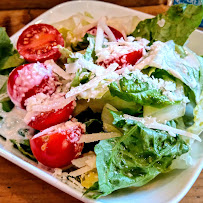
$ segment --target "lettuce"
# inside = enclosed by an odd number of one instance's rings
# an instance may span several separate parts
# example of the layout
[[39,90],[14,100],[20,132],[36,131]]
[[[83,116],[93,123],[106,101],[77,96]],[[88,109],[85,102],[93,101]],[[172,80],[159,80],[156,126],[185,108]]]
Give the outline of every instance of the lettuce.
[[93,60],[91,61],[95,62],[97,59],[95,49],[95,36],[88,34],[86,34],[85,37],[89,43],[88,42],[88,46],[85,52],[84,57],[87,61]]
[[187,54],[185,57],[183,55],[179,55],[176,51],[176,46],[174,42],[173,41],[169,41],[165,43],[160,42],[156,42],[151,46],[151,50],[147,58],[143,60],[143,62],[137,65],[137,68],[142,69],[144,69],[150,67],[154,67],[166,71],[175,78],[179,79],[180,80],[186,85],[194,92],[196,101],[199,101],[200,94],[203,89],[203,58],[197,55],[186,47],[182,47]]
[[2,110],[6,112],[8,112],[12,110],[14,106],[14,105],[11,101],[8,95],[7,94],[7,76],[1,76],[0,74],[0,103],[2,106]]
[[72,43],[71,46],[72,51],[75,52],[83,50],[87,48],[89,44],[89,42],[87,38],[88,35],[86,34],[82,39],[81,41],[80,39],[80,41],[76,43]]
[[15,148],[21,152],[21,154],[22,154],[28,158],[36,162],[37,162],[37,161],[33,154],[31,150],[30,143],[29,139],[26,139],[24,140],[20,143],[14,139],[10,139],[10,142],[12,142]]
[[203,91],[200,98],[200,101],[199,101],[194,109],[194,124],[190,127],[188,128],[188,132],[189,131],[196,134],[200,134],[203,130],[203,115],[202,117],[203,113]]
[[[89,71],[85,68],[81,68],[83,69],[78,69],[72,83],[71,84],[72,87],[75,87],[81,84],[87,83],[87,82],[95,76],[95,74]],[[83,56],[85,60],[90,61],[96,61],[95,44],[95,37],[93,35],[87,34],[86,34],[84,38],[87,40],[88,44],[88,46],[86,50],[85,51],[84,56]],[[74,58],[72,59],[76,59],[77,61],[77,58]],[[71,60],[67,61],[70,62],[70,61]],[[73,60],[70,58],[69,59]],[[73,62],[75,62],[74,60]]]
[[[85,26],[93,22],[94,20],[92,16],[87,12],[84,12],[84,14],[82,13],[78,13],[74,15],[73,15],[67,19],[63,20],[53,24],[52,25],[57,28],[62,35],[65,41],[65,45],[66,47],[70,47],[72,46],[74,47],[78,45],[77,44],[81,39],[84,35],[84,30]],[[78,51],[83,49],[75,49],[73,48],[73,52],[74,51]],[[86,45],[85,49],[87,47]]]
[[180,136],[172,137],[167,133],[162,131],[148,129],[144,125],[139,122],[129,120],[125,120],[119,112],[112,112],[114,119],[113,123],[124,135],[120,137],[101,141],[95,146],[96,162],[99,180],[97,184],[94,185],[94,189],[97,193],[96,197],[108,195],[114,191],[119,189],[132,186],[139,187],[146,184],[157,176],[158,174],[168,172],[173,161],[177,157],[189,151],[189,148]]
[[77,70],[76,74],[71,84],[71,87],[75,87],[80,85],[81,84],[87,83],[91,78],[94,74],[93,73],[88,71],[87,69],[83,68],[81,69],[83,70]]
[[176,44],[180,45],[184,45],[189,36],[200,24],[203,17],[203,5],[195,6],[196,5],[181,4],[177,5],[171,6],[167,12],[162,14],[157,15],[155,18],[145,20],[140,22],[133,33],[131,34],[135,37],[140,37],[148,39],[152,43],[155,41],[160,41],[165,42],[171,40],[173,40]]
[[88,103],[89,107],[95,112],[101,112],[105,104],[108,103],[113,106],[117,109],[124,112],[125,113],[132,115],[138,114],[142,113],[142,106],[133,102],[128,102],[119,98],[120,97],[113,97],[107,89],[107,92],[99,99],[91,99]]
[[13,46],[6,32],[5,28],[0,27],[0,74],[6,74],[4,73],[5,71],[3,70],[18,66],[24,63],[24,59],[20,58],[20,57],[19,53],[15,50],[14,51]]
[[126,78],[127,77],[123,77],[119,80],[119,84],[118,86],[117,82],[112,82],[109,87],[110,92],[112,96],[116,96],[123,100],[127,101],[128,102],[132,102],[145,106],[152,106],[161,108],[162,107],[173,104],[176,102],[169,100],[168,96],[163,95],[161,90],[155,87],[153,87],[153,84],[150,84],[150,81],[143,82],[143,81],[139,79],[136,75],[132,74],[131,74]]

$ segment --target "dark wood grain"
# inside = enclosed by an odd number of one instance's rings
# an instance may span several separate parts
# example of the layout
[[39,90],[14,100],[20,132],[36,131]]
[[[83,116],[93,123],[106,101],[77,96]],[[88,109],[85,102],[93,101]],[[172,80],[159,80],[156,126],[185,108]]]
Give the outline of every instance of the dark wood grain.
[[[66,2],[69,0],[8,0],[0,0],[0,10],[6,10],[10,9],[14,10],[21,9],[39,9],[37,8],[46,9],[51,8],[54,6],[64,2]],[[146,6],[155,5],[166,4],[167,0],[127,0],[104,0],[105,2],[114,3],[119,5],[131,7],[140,6]]]
[[[0,158],[0,202],[3,203],[48,203],[76,203],[76,202],[80,203],[80,201],[50,185],[22,169],[12,163],[1,157]],[[183,199],[180,203],[203,203],[203,173],[201,173],[199,177],[193,186],[188,193]]]
[[56,203],[69,202],[73,203],[80,202],[80,201],[65,193],[64,193],[50,185],[46,183],[38,178],[27,172],[1,157],[0,158],[0,202],[3,203]]

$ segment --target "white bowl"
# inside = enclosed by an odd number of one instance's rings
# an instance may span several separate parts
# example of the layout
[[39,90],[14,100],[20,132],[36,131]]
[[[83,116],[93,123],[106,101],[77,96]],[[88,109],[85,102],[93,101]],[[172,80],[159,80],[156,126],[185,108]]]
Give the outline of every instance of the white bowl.
[[[124,202],[149,203],[147,202],[155,203],[178,202],[181,200],[191,187],[197,178],[201,171],[203,166],[203,148],[201,143],[195,143],[192,153],[195,161],[195,163],[192,167],[185,170],[175,170],[169,173],[160,175],[145,186],[138,188],[133,188],[133,187],[117,191],[106,197],[101,198],[97,201],[88,199],[82,196],[82,194],[74,189],[54,178],[47,172],[37,167],[36,165],[29,161],[20,154],[17,154],[13,149],[11,153],[0,146],[0,155],[38,177],[50,184],[80,200],[86,202],[92,202],[115,203]],[[23,29],[34,23],[46,23],[50,24],[65,19],[78,12],[89,11],[96,19],[102,16],[118,16],[137,15],[142,19],[154,17],[144,13],[108,3],[93,1],[74,1],[61,4],[49,10],[31,22],[11,37],[12,42],[15,44],[18,37],[22,32]],[[203,32],[197,30],[190,35],[188,46],[197,53],[203,55],[203,47],[200,45],[203,40]]]

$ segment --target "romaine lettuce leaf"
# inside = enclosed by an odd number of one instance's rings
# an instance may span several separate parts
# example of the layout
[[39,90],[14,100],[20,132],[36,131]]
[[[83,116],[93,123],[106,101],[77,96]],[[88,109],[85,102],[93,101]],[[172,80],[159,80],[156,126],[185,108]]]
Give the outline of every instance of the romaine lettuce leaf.
[[90,61],[90,60],[94,62],[97,60],[95,49],[95,36],[88,34],[85,35],[85,36],[87,39],[89,43],[88,42],[88,46],[84,55],[84,59],[88,60],[86,61]]
[[6,69],[7,69],[21,65],[24,61],[24,59],[20,58],[20,57],[19,53],[15,50],[14,51],[13,46],[6,32],[5,28],[1,27],[0,28],[0,74],[2,74],[1,72]]
[[106,103],[108,103],[117,109],[125,113],[132,115],[142,114],[142,106],[133,102],[128,102],[119,98],[120,97],[113,97],[108,90],[108,87],[107,90],[105,94],[99,99],[90,99],[89,103],[88,101],[88,106],[95,112],[102,112],[102,110]]
[[200,101],[199,101],[194,109],[194,124],[190,127],[188,128],[188,132],[189,131],[196,134],[200,134],[203,130],[203,115],[202,117],[203,113],[203,91],[200,98]]
[[2,106],[3,111],[9,112],[10,111],[13,109],[14,105],[10,99],[7,93],[7,78],[9,77],[0,75],[0,103]]
[[72,43],[71,46],[72,51],[75,52],[83,50],[87,48],[89,44],[88,38],[87,40],[88,35],[87,34],[82,38],[83,39],[75,43]]
[[33,154],[31,150],[30,143],[29,139],[25,139],[21,142],[19,142],[14,139],[10,139],[10,140],[13,144],[15,148],[19,150],[23,155],[32,160],[36,162],[37,162],[37,161]]
[[167,172],[170,170],[170,166],[175,158],[183,154],[188,152],[189,148],[180,136],[174,137],[170,136],[168,133],[161,131],[149,129],[139,122],[129,120],[125,120],[119,112],[112,112],[114,119],[113,124],[120,129],[123,134],[121,137],[101,141],[95,146],[96,162],[99,180],[98,183],[99,187],[97,189],[100,195],[107,195],[111,193],[115,190],[131,186],[139,187],[147,183],[151,180],[155,178],[158,174]]
[[159,42],[155,42],[151,47],[151,49],[148,56],[139,64],[135,67],[141,70],[145,68],[151,67],[155,67],[166,71],[175,78],[177,78],[183,82],[185,84],[194,92],[196,101],[199,101],[200,94],[203,89],[203,58],[197,55],[186,47],[182,47],[185,51],[187,54],[183,59],[183,55],[179,55],[176,51],[175,44],[173,41],[169,41],[165,43]]
[[165,42],[171,40],[173,40],[176,44],[181,45],[183,45],[186,41],[191,33],[199,26],[203,17],[203,5],[196,6],[194,5],[184,4],[181,4],[177,5],[171,6],[167,12],[162,14],[157,15],[155,18],[145,20],[140,22],[133,33],[131,34],[135,37],[140,37],[145,38],[152,42],[156,41],[160,41]]
[[148,105],[161,108],[162,107],[176,103],[174,102],[176,101],[171,101],[167,96],[163,95],[161,90],[155,87],[153,87],[153,84],[150,84],[150,81],[145,81],[145,82],[139,79],[136,75],[132,74],[129,74],[130,78],[128,77],[123,77],[119,80],[119,84],[118,86],[117,82],[112,82],[109,87],[110,92],[112,96],[116,96],[128,102],[133,102],[144,106],[148,106]]
[[[85,68],[80,68],[82,69],[78,69],[72,83],[71,84],[72,87],[75,87],[79,85],[79,84],[83,84],[87,82],[95,76],[95,74],[90,71],[89,71]],[[96,61],[95,44],[95,37],[93,35],[87,34],[86,34],[84,38],[86,38],[88,42],[88,46],[86,50],[85,49],[84,59],[88,61],[92,61],[94,62]],[[70,57],[69,59],[71,59]],[[73,62],[75,62],[74,60]]]
[[[73,15],[67,19],[63,20],[53,24],[52,25],[57,28],[62,35],[65,41],[65,45],[66,47],[70,47],[73,46],[73,47],[77,46],[77,44],[81,39],[84,35],[84,27],[89,24],[93,22],[94,22],[94,20],[92,16],[87,12],[83,12],[85,13],[77,13],[74,15]],[[73,51],[78,51],[84,49],[84,48],[78,50],[78,47],[76,47],[76,49],[73,48]],[[87,47],[86,45],[85,49]],[[80,46],[79,48],[81,48]]]
[[75,87],[81,84],[83,84],[89,81],[92,76],[94,77],[94,74],[86,69],[84,68],[81,69],[83,70],[79,70],[77,71],[75,76],[71,84],[71,87]]

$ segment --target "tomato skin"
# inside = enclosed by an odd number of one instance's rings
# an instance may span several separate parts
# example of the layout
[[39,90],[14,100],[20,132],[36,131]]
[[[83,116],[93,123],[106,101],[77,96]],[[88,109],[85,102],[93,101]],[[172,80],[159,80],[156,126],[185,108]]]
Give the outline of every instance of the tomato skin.
[[80,138],[82,133],[84,133],[84,130],[80,122],[74,127],[68,127],[68,125],[70,121],[69,121],[62,125],[66,125],[66,130],[60,130],[60,129],[53,132],[46,132],[46,130],[41,132],[42,135],[37,137],[33,137],[30,141],[31,149],[33,153],[37,160],[46,166],[53,168],[60,168],[69,165],[73,159],[77,158],[80,155],[84,145],[83,143],[77,143],[77,142]]
[[114,63],[118,63],[119,67],[118,66],[117,70],[122,68],[125,65],[135,65],[138,60],[142,57],[142,49],[139,49],[141,50],[131,52],[119,57],[119,58],[111,60],[106,63],[102,61],[103,62],[99,62],[99,65],[104,66],[106,69],[110,64]]
[[[117,40],[121,38],[124,38],[123,34],[121,32],[114,28],[110,26],[108,26],[114,35],[116,39]],[[96,35],[97,29],[97,27],[93,27],[86,32],[89,33],[93,35]],[[105,35],[107,34],[105,33],[104,33]]]
[[[50,72],[43,63],[33,63],[32,64],[28,64],[22,65],[16,68],[10,73],[7,86],[7,90],[8,94],[12,101],[16,106],[21,108],[25,108],[25,100],[30,97],[36,94],[41,92],[47,94],[52,94],[56,89],[56,82],[55,84],[56,78]],[[43,72],[43,74],[40,73]]]
[[124,38],[123,34],[116,29],[110,26],[108,26],[114,35],[116,39],[117,40],[121,38]]
[[60,56],[61,55],[58,49],[54,47],[58,45],[64,46],[64,40],[62,36],[57,29],[50,25],[46,24],[34,24],[25,29],[19,37],[17,44],[17,49],[20,54],[24,57],[26,61],[31,62],[43,62],[49,59],[52,59],[56,61]]
[[36,116],[35,116],[34,120],[32,120],[27,124],[31,127],[35,129],[40,130],[40,131],[50,127],[66,121],[70,119],[70,117],[72,114],[74,109],[74,105],[75,101],[72,101],[64,107],[60,109],[56,110],[54,110],[54,109],[48,112],[44,112],[39,114]]

